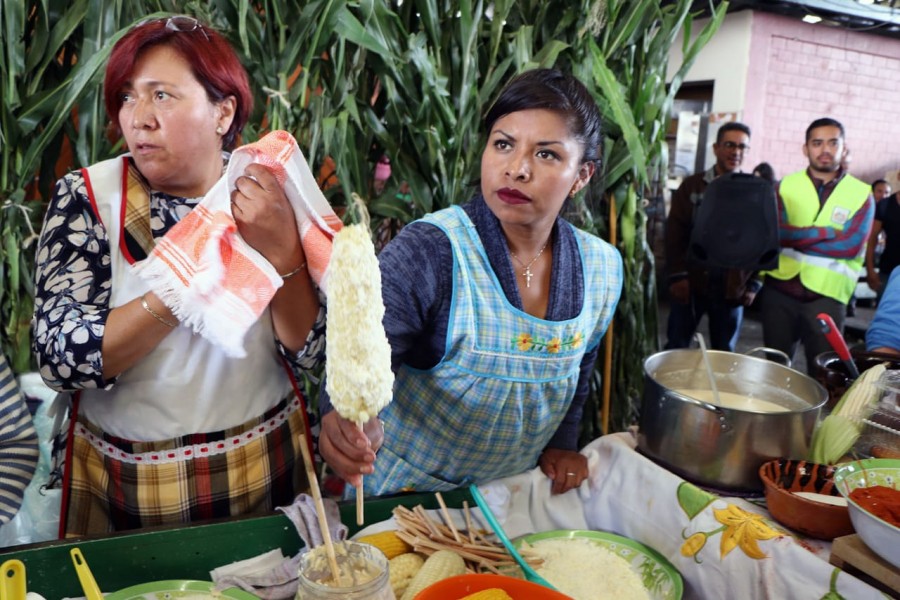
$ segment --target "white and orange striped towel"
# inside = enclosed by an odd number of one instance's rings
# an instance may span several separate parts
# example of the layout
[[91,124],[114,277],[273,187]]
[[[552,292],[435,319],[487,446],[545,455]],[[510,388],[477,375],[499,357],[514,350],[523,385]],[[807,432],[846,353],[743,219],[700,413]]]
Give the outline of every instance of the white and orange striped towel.
[[269,168],[282,186],[293,208],[310,275],[323,292],[327,290],[326,271],[331,255],[332,237],[343,226],[319,188],[293,136],[286,131],[273,131],[254,143],[240,147],[233,152],[225,173],[194,209],[158,241],[147,259],[137,264],[134,269],[182,323],[223,349],[229,356],[242,357],[246,355],[243,345],[244,336],[266,308],[283,281],[272,265],[240,237],[231,210],[230,193],[249,164],[257,162]]

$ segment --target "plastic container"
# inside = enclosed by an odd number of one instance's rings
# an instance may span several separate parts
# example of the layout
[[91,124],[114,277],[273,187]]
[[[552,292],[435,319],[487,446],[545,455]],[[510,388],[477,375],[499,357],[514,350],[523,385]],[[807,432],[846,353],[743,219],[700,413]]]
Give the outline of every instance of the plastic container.
[[303,555],[300,562],[298,590],[294,600],[397,600],[390,586],[388,560],[380,550],[368,544],[348,541],[335,543],[338,566],[343,574],[363,569],[373,569],[376,573],[374,578],[358,584],[339,587],[322,583],[331,579],[331,572],[323,547],[319,547]]
[[461,598],[479,591],[495,588],[501,589],[508,593],[514,600],[565,600],[569,597],[559,592],[525,580],[500,575],[488,574],[466,574],[448,578],[437,582],[423,590],[416,596],[416,600],[444,600]]
[[866,415],[861,424],[860,437],[854,448],[856,456],[861,457],[900,459],[900,370],[890,369],[884,372],[876,384],[881,391],[881,397],[871,414]]

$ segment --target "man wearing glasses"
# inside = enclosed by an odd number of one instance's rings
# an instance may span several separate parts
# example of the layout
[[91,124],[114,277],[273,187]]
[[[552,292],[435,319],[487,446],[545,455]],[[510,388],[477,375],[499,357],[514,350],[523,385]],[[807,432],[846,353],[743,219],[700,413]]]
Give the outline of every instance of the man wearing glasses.
[[745,154],[749,150],[750,128],[741,123],[729,121],[719,129],[713,146],[716,162],[710,169],[687,177],[673,195],[666,227],[666,254],[669,287],[670,311],[668,320],[666,349],[689,347],[700,320],[705,313],[709,317],[710,347],[720,350],[734,351],[743,317],[743,308],[752,302],[761,285],[759,281],[753,279],[753,272],[734,269],[707,268],[689,264],[688,256],[690,240],[696,211],[710,182],[721,175],[740,170]]
[[817,355],[831,349],[818,324],[817,314],[829,314],[839,329],[843,329],[846,306],[856,287],[859,274],[863,267],[867,242],[874,215],[874,202],[869,185],[853,177],[840,166],[846,152],[844,127],[837,120],[822,117],[808,125],[803,152],[810,164],[807,169],[790,174],[781,181],[778,187],[780,254],[778,268],[765,273],[765,287],[760,299],[765,346],[780,350],[792,357],[801,340],[805,350],[808,374],[815,375]]

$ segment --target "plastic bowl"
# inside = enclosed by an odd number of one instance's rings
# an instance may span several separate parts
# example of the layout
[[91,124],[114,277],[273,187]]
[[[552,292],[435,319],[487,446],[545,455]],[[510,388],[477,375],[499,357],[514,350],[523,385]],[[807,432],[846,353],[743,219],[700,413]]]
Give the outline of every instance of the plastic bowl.
[[854,489],[879,485],[900,490],[900,459],[867,459],[839,465],[835,472],[834,479],[839,492],[848,500],[850,517],[856,532],[869,548],[896,568],[900,570],[900,528],[871,513],[853,500],[849,495]]
[[532,545],[541,540],[583,538],[607,549],[625,560],[630,566],[633,572],[638,575],[647,590],[651,600],[681,600],[684,590],[684,584],[680,573],[664,556],[652,548],[629,538],[603,531],[581,530],[554,530],[526,535],[516,539],[514,543],[518,546],[525,542]]
[[502,589],[515,600],[570,600],[568,596],[529,581],[501,575],[485,574],[466,574],[448,578],[435,583],[420,592],[415,596],[415,600],[455,600],[480,591],[495,588]]
[[774,519],[789,528],[805,535],[819,539],[828,540],[853,533],[854,529],[847,506],[837,506],[808,499],[798,495],[794,492],[812,492],[842,498],[834,483],[835,466],[785,459],[777,459],[764,463],[759,470],[759,475],[764,485],[768,510]]

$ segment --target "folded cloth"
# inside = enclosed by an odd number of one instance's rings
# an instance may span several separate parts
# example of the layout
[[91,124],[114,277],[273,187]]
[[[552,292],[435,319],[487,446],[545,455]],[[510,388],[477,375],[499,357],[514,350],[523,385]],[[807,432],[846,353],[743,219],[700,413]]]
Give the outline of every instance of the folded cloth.
[[[320,529],[313,498],[306,494],[300,494],[291,505],[277,508],[291,520],[304,543],[304,548],[292,558],[283,557],[279,549],[248,559],[213,569],[209,574],[219,591],[231,587],[237,587],[266,600],[293,599],[297,591],[299,563],[302,555],[310,549],[323,544],[324,539]],[[341,523],[339,509],[333,499],[322,499],[332,540],[341,542],[347,538],[348,528]]]
[[242,357],[246,355],[243,345],[244,336],[266,308],[283,281],[272,265],[241,238],[231,211],[230,193],[249,164],[256,163],[269,167],[282,187],[293,209],[310,276],[323,292],[327,293],[326,271],[330,259],[332,238],[342,225],[319,188],[293,136],[286,131],[273,131],[254,143],[240,147],[233,152],[225,173],[194,209],[157,242],[147,259],[134,266],[135,270],[181,322],[223,349],[229,356]]

